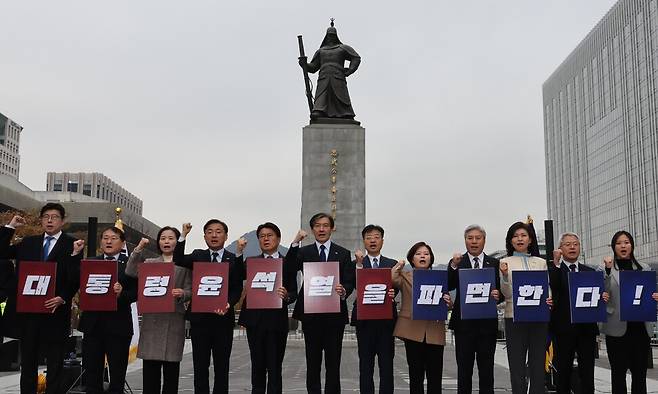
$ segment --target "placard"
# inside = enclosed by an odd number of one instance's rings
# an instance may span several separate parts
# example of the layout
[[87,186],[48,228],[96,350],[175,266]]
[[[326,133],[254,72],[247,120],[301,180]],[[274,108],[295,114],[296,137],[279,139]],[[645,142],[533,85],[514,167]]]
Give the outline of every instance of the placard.
[[138,270],[138,310],[140,314],[155,313],[167,313],[175,311],[175,301],[172,292],[175,282],[175,267],[173,263],[158,263],[144,262],[139,265]]
[[549,295],[548,272],[544,270],[538,271],[522,271],[512,271],[513,284],[512,282],[513,311],[514,313],[513,322],[546,322],[550,321],[550,308],[546,301]]
[[246,260],[247,268],[247,275],[245,285],[246,289],[246,294],[245,305],[247,309],[278,309],[282,307],[282,300],[277,293],[277,289],[282,286],[282,264],[283,260],[280,258],[249,258]]
[[497,318],[496,300],[491,295],[491,291],[496,289],[495,284],[495,275],[494,268],[484,268],[480,269],[459,269],[460,302],[461,316],[461,320],[480,319]]
[[229,264],[222,262],[194,262],[192,272],[193,276],[192,281],[192,294],[191,311],[194,313],[213,313],[218,310],[226,311],[226,306],[228,302],[229,280]]
[[652,271],[619,271],[620,283],[620,320],[625,321],[656,322],[656,301],[652,299],[652,294],[656,292],[656,273]]
[[387,268],[362,268],[356,270],[357,309],[356,314],[357,320],[372,320],[393,319],[392,300],[388,295],[388,290],[392,288],[391,269]]
[[38,261],[21,261],[19,264],[19,269],[17,287],[17,302],[16,311],[23,313],[51,313],[53,309],[49,309],[44,306],[46,301],[55,297],[56,275],[57,263],[48,261],[44,262]]
[[82,260],[80,267],[80,309],[83,311],[117,311],[117,296],[113,288],[114,284],[118,282],[117,265],[117,260]]
[[335,286],[340,283],[339,262],[306,262],[303,264],[304,282],[304,313],[336,313],[340,312],[340,297],[335,290]]
[[413,282],[412,293],[413,297],[412,310],[412,320],[421,320],[444,321],[447,319],[447,306],[442,297],[447,292],[447,271],[441,270],[413,270]]
[[570,311],[571,323],[586,323],[607,322],[606,305],[602,298],[602,294],[605,290],[603,273],[595,271],[584,271],[580,272],[568,272],[569,289]]

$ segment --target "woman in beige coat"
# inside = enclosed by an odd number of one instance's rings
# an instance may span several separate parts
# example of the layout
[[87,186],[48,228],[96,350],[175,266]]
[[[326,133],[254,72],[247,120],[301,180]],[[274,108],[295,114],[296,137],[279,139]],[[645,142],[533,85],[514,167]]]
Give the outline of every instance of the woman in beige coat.
[[[176,265],[175,272],[173,295],[175,304],[175,313],[151,313],[143,315],[140,333],[137,356],[143,360],[143,393],[147,394],[154,393],[172,394],[178,392],[179,369],[182,358],[185,336],[185,303],[191,298],[191,272],[187,269]],[[157,238],[161,257],[144,259],[143,250],[149,241],[143,238],[131,254],[126,267],[126,274],[137,277],[139,263],[169,262],[173,264],[173,252],[180,234],[176,228],[170,227],[163,227],[159,232]]]
[[[516,222],[509,229],[506,236],[506,247],[508,256],[500,260],[500,267],[501,291],[505,297],[505,331],[508,359],[512,389],[513,394],[524,394],[528,392],[528,385],[530,394],[544,394],[544,373],[545,355],[548,332],[548,322],[514,322],[512,286],[514,271],[525,271],[532,270],[547,271],[548,267],[545,260],[537,256],[532,256],[529,251],[533,245],[537,245],[535,233],[526,223]],[[549,294],[546,302],[551,306],[552,302],[549,288]]]
[[[404,341],[405,345],[410,381],[410,394],[424,393],[424,380],[427,379],[427,393],[441,393],[443,358],[443,353],[445,342],[445,321],[412,320],[413,282],[413,271],[403,271],[404,261],[400,261],[392,270],[392,278],[393,286],[402,292],[401,308],[393,334]],[[423,242],[417,242],[408,252],[407,259],[415,270],[430,269],[434,261],[434,256],[430,246]],[[447,293],[443,297],[449,308],[452,306],[452,301]]]

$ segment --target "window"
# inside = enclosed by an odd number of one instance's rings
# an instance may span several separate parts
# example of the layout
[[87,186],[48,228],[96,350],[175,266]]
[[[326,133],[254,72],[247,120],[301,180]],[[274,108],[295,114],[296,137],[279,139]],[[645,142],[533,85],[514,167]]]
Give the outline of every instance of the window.
[[78,193],[78,183],[76,182],[69,182],[67,191],[72,192]]
[[92,187],[91,184],[84,184],[83,187],[83,192],[82,192],[84,195],[91,196],[91,191]]
[[55,182],[53,186],[53,191],[60,192],[62,191],[62,186],[63,186],[61,181],[57,181],[59,182]]

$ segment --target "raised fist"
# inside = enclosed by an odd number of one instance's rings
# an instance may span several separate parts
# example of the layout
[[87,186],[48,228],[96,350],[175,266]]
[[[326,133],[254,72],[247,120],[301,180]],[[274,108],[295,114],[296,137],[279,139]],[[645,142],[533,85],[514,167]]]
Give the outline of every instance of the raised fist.
[[18,215],[14,215],[9,224],[9,226],[14,228],[16,229],[25,225],[26,224],[26,220],[22,217]]
[[553,251],[553,262],[556,267],[559,267],[561,264],[562,251],[559,249]]
[[450,263],[453,269],[457,269],[461,261],[462,257],[462,255],[458,253],[454,253]]
[[500,265],[500,273],[504,276],[506,277],[508,274],[508,264],[505,262],[501,262]]
[[610,256],[605,256],[603,260],[605,268],[609,268],[608,269],[612,268],[613,264],[613,258]]
[[78,240],[74,241],[73,246],[73,255],[76,255],[83,251],[85,245],[85,241],[80,239],[81,240]]
[[241,237],[241,238],[237,240],[237,249],[238,255],[242,253],[244,250],[246,246],[248,241],[243,237]]
[[300,229],[296,235],[294,239],[293,243],[300,243],[301,241],[307,237],[307,233],[303,230]]
[[140,251],[146,248],[150,242],[148,238],[142,238],[139,243],[135,249],[138,251]]
[[192,225],[191,223],[187,222],[188,223],[183,223],[182,228],[182,233],[183,237],[187,236],[191,231],[193,226]]
[[364,254],[361,250],[357,249],[355,252],[355,258],[356,264],[360,266],[363,264]]

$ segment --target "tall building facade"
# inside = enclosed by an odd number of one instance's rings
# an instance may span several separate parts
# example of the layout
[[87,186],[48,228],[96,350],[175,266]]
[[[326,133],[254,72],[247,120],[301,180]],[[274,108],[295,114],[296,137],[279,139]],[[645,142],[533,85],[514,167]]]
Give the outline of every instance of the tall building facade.
[[20,161],[19,149],[20,139],[20,134],[22,130],[22,127],[1,113],[0,114],[0,174],[4,174],[19,179]]
[[69,192],[78,193],[108,201],[116,204],[138,215],[142,215],[143,205],[143,201],[101,173],[80,173],[64,172],[60,173],[52,172],[47,173],[46,191],[53,192]]
[[543,84],[543,98],[548,217],[554,220],[556,234],[566,231],[575,231],[581,235],[583,254],[587,263],[599,263],[604,256],[611,254],[610,243],[613,234],[623,228],[635,236],[635,255],[642,262],[658,262],[658,104],[658,15],[657,0],[620,0],[612,8]]

